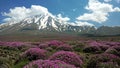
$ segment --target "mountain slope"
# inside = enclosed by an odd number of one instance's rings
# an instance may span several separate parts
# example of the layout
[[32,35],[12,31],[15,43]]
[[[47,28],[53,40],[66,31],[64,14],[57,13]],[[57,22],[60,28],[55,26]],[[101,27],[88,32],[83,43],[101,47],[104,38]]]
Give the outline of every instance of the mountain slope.
[[62,20],[58,19],[55,17],[49,14],[46,14],[42,15],[38,15],[31,17],[26,18],[19,22],[13,22],[15,21],[6,23],[0,25],[0,32],[5,32],[9,33],[14,32],[29,31],[31,30],[34,31],[34,30],[41,31],[51,31],[56,32],[54,31],[59,32],[88,32],[90,28],[94,28],[91,26],[86,25],[82,26],[76,26],[66,22]]
[[57,32],[60,33],[58,32],[73,34],[83,34],[98,35],[119,35],[120,33],[120,27],[117,26],[115,27],[102,26],[96,29],[94,26],[86,25],[74,25],[70,23],[60,19],[48,13],[49,14],[44,14],[32,16],[33,17],[28,17],[18,22],[14,21],[10,21],[2,24],[0,24],[0,34],[9,34],[16,33],[20,34],[18,33],[33,34],[40,34],[42,32],[48,33],[55,32],[53,33]]
[[98,28],[95,33],[97,35],[120,35],[120,27],[118,26],[111,27],[107,26],[102,26]]

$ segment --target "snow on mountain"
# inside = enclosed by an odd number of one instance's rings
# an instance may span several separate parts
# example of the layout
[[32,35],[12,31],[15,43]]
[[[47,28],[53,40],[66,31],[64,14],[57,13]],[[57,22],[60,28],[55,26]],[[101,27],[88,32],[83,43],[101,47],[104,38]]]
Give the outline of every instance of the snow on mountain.
[[[72,33],[76,32],[84,34],[86,33],[87,34],[98,34],[102,33],[102,34],[106,35],[110,33],[111,34],[115,33],[120,34],[119,29],[118,31],[119,27],[112,28],[110,27],[103,27],[99,28],[95,29],[97,28],[92,24],[87,22],[80,21],[78,20],[72,23],[73,22],[69,22],[70,20],[70,18],[66,17],[62,17],[61,13],[56,16],[50,13],[47,8],[41,6],[35,5],[33,5],[29,8],[21,7],[17,7],[13,9],[11,9],[9,13],[4,13],[2,14],[8,18],[6,18],[4,19],[5,23],[0,24],[0,32],[2,33],[6,32],[9,33],[16,32],[14,33],[21,32],[26,32],[28,31],[32,33],[39,32],[45,31],[44,32],[50,31],[57,32],[55,31],[60,32],[72,32]],[[103,31],[107,30],[107,32],[106,33]],[[113,33],[111,32],[114,31]],[[112,30],[109,30],[110,29]]]
[[[0,24],[0,29],[1,33],[3,31],[8,31],[12,30],[11,31],[15,30],[32,29],[41,30],[56,31],[61,31],[59,32],[67,31],[71,31],[80,32],[85,29],[92,28],[90,27],[95,26],[86,22],[78,22],[78,21],[74,23],[67,22],[70,20],[68,17],[63,17],[61,16],[63,15],[59,14],[56,16],[50,13],[45,7],[34,5],[32,5],[31,8],[28,9],[24,7],[17,7],[19,8],[12,9],[10,13],[4,13],[4,15],[9,16],[9,17],[4,20],[7,20],[7,22],[2,24]],[[17,11],[18,9],[22,10],[16,13],[16,9]],[[18,15],[16,16],[11,16],[13,15]],[[20,9],[25,9],[23,10]]]
[[[52,15],[48,13],[49,14],[45,13],[47,14],[36,15],[31,17],[28,17],[19,22],[17,22],[13,21],[1,24],[0,27],[1,31],[3,28],[8,28],[9,27],[13,28],[16,27],[14,25],[18,26],[19,28],[19,29],[32,24],[36,24],[37,29],[40,30],[44,29],[49,30],[64,31],[78,31],[78,32],[82,30],[78,28],[80,28],[85,26],[89,26],[90,27],[94,25],[89,25],[85,24],[79,25],[79,23],[75,24],[74,22],[74,26],[72,23],[68,23],[67,21],[61,19],[59,14],[59,18]],[[67,17],[66,20],[68,20]],[[13,25],[14,27],[12,27]],[[18,24],[20,25],[17,25]]]

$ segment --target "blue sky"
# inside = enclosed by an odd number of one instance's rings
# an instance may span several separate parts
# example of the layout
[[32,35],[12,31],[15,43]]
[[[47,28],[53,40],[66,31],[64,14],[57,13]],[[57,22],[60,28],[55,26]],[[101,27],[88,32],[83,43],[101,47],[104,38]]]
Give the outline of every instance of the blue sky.
[[[120,0],[0,0],[0,13],[1,11],[0,18],[0,23],[4,22],[6,21],[2,21],[7,18],[11,18],[12,17],[7,14],[11,14],[10,9],[15,9],[15,7],[20,7],[24,6],[27,10],[27,8],[31,8],[31,4],[32,5],[42,6],[48,9],[48,11],[54,15],[56,15],[61,14],[63,18],[64,17],[68,17],[70,19],[69,22],[84,22],[82,23],[87,22],[93,24],[97,26],[106,25],[110,26],[114,26],[119,25],[120,27]],[[93,7],[93,6],[97,6],[98,7]],[[7,15],[5,15],[6,12]]]

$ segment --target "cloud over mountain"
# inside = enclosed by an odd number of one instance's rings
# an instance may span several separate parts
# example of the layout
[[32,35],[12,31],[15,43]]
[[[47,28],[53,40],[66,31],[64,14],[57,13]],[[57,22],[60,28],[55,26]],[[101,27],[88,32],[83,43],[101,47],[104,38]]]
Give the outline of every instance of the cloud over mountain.
[[49,14],[47,13],[51,14],[48,12],[48,9],[44,7],[37,5],[32,5],[31,8],[27,8],[23,6],[24,7],[16,7],[12,9],[11,8],[9,13],[4,12],[3,15],[6,16],[8,17],[3,20],[5,21],[20,21],[25,18],[28,17],[29,17],[42,14]]
[[[109,14],[109,13],[116,12],[120,12],[120,8],[119,7],[115,7],[111,4],[107,2],[111,2],[113,0],[105,0],[102,2],[98,0],[89,0],[87,5],[83,8],[89,12],[87,12],[82,15],[82,13],[79,17],[78,16],[74,22],[74,24],[79,26],[84,25],[88,25],[93,26],[93,24],[88,22],[91,21],[99,23],[102,23],[108,20]],[[61,24],[62,23],[70,23],[71,19],[68,17],[63,17],[61,13],[60,13],[57,15],[53,15],[53,14],[49,12],[47,8],[39,5],[31,5],[31,7],[29,8],[23,7],[25,6],[21,7],[17,7],[10,9],[11,10],[7,13],[5,12],[4,11],[3,16],[7,16],[6,17],[4,20],[6,22],[12,21],[19,22],[24,19],[28,17],[30,17],[38,15],[46,15],[48,14],[53,17],[59,20]],[[76,10],[77,9],[73,9],[74,13]],[[119,3],[119,0],[115,0],[118,1]]]
[[59,14],[58,13],[57,18],[63,21],[69,21],[71,19],[68,17],[63,17],[61,16],[63,15]]
[[75,21],[74,23],[70,23],[71,25],[76,26],[87,26],[85,25],[90,26],[95,26],[95,25],[87,22]]
[[[25,19],[25,18],[34,16],[39,15],[47,15],[47,14],[51,16],[56,19],[58,19],[60,23],[72,23],[67,21],[70,21],[70,18],[68,17],[63,17],[62,14],[54,15],[48,11],[48,9],[42,6],[38,5],[31,5],[31,7],[29,8],[23,7],[25,6],[21,7],[16,7],[12,9],[9,9],[11,10],[7,13],[5,12],[4,11],[3,16],[7,16],[8,17],[3,20],[6,22],[16,22],[14,23],[19,22]],[[87,25],[92,26],[94,25],[87,22],[83,22],[79,21],[80,22],[76,21],[78,22],[74,22],[74,25],[78,26]]]
[[[81,20],[86,21],[92,21],[100,23],[102,23],[108,20],[109,13],[114,12],[120,12],[120,8],[118,7],[113,7],[113,5],[107,3],[101,2],[98,0],[89,0],[88,5],[84,8],[89,11],[88,13],[84,13],[84,14],[79,16],[79,17],[76,18],[81,21]],[[107,1],[109,0],[105,0]]]
[[3,16],[7,16],[8,17],[3,20],[6,21],[17,21],[18,22],[28,17],[30,17],[38,15],[44,15],[48,14],[53,17],[55,17],[60,20],[65,22],[70,20],[70,18],[68,17],[62,17],[61,13],[60,15],[59,13],[57,16],[50,13],[47,8],[44,7],[39,5],[32,5],[31,8],[27,8],[23,6],[24,7],[16,7],[12,9],[11,8],[9,13],[4,12],[3,15]]

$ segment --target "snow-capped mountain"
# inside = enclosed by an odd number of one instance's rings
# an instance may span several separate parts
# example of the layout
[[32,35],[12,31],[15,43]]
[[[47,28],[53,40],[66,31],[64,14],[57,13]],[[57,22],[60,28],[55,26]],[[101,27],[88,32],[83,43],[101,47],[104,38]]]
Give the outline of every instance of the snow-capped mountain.
[[28,17],[19,22],[14,21],[10,21],[6,23],[4,23],[0,25],[0,32],[4,32],[2,31],[6,32],[10,32],[21,31],[31,30],[35,30],[44,31],[42,30],[48,31],[52,31],[63,32],[67,31],[78,32],[88,32],[92,29],[95,29],[91,26],[85,25],[84,26],[78,25],[74,25],[58,18],[53,16],[50,14],[40,14],[42,15],[37,15],[30,17]]
[[2,24],[0,24],[0,34],[9,33],[20,33],[24,32],[34,34],[32,33],[37,34],[37,33],[39,34],[41,32],[67,32],[71,33],[69,32],[75,33],[86,34],[101,35],[119,35],[120,33],[120,27],[112,27],[104,26],[103,28],[103,26],[96,29],[93,25],[81,24],[70,23],[56,17],[50,14],[46,14],[48,13],[45,14],[37,15],[30,17],[28,17],[18,22],[14,21],[10,21]]

